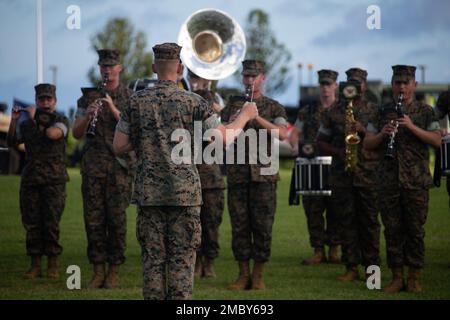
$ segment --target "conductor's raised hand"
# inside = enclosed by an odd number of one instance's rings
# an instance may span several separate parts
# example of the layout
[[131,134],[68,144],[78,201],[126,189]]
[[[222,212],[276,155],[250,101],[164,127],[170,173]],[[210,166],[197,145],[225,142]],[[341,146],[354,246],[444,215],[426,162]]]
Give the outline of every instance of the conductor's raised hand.
[[258,115],[258,110],[256,104],[253,102],[246,102],[243,107],[240,113],[242,115],[247,117],[249,121],[250,120],[255,119]]

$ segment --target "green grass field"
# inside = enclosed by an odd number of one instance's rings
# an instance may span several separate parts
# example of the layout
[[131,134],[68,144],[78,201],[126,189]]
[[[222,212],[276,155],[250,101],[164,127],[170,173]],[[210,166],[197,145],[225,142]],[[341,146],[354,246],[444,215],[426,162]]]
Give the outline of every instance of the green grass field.
[[[237,266],[231,253],[231,228],[227,209],[225,209],[223,222],[220,231],[220,255],[216,262],[216,271],[219,277],[212,279],[201,279],[195,282],[194,299],[373,299],[450,299],[450,216],[448,206],[448,197],[443,186],[439,189],[431,189],[430,209],[426,226],[426,267],[422,275],[424,292],[418,295],[406,293],[388,295],[379,290],[368,290],[364,282],[341,283],[335,279],[343,272],[344,267],[336,265],[302,266],[300,260],[311,254],[303,209],[299,206],[290,207],[287,203],[290,174],[289,169],[281,169],[282,180],[278,188],[278,207],[273,232],[272,257],[266,268],[265,279],[268,289],[260,291],[248,291],[236,292],[228,290],[227,285],[237,276]],[[128,210],[128,235],[127,260],[121,270],[121,288],[113,290],[84,290],[93,272],[86,258],[86,238],[84,229],[80,188],[81,178],[77,170],[71,170],[71,180],[68,186],[68,197],[61,224],[61,243],[64,248],[60,263],[60,270],[62,277],[58,280],[50,280],[44,277],[36,280],[22,280],[22,274],[29,266],[29,260],[25,253],[25,233],[20,220],[18,195],[20,178],[16,176],[0,176],[0,299],[142,299],[141,288],[142,277],[140,259],[140,250],[135,235],[135,207],[131,206]],[[77,265],[81,267],[82,290],[67,290],[65,269],[70,265]],[[384,238],[382,235],[382,286],[388,284],[390,273],[385,264],[385,251]]]

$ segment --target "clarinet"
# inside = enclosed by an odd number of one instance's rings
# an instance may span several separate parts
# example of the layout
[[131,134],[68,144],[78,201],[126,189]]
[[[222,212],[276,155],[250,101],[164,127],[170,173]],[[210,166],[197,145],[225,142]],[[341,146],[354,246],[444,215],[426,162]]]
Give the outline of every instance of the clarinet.
[[[98,108],[95,112],[87,130],[86,135],[90,137],[94,137],[96,134],[96,127],[98,119]],[[99,87],[98,88],[99,91],[104,95],[106,95],[106,91],[105,88],[109,79],[109,77],[107,73],[106,72],[103,76],[103,81]]]
[[[387,149],[385,154],[385,158],[389,159],[393,159],[395,154],[395,138],[398,127],[398,123],[399,122],[395,121],[395,129],[393,133],[390,136],[388,143]],[[398,96],[398,100],[395,109],[396,112],[399,117],[402,117],[403,115],[401,108],[403,101],[404,97],[402,93]],[[393,121],[392,119],[391,122]]]
[[255,85],[248,85],[250,86],[246,86],[245,91],[245,101],[248,102],[253,102],[254,86]]

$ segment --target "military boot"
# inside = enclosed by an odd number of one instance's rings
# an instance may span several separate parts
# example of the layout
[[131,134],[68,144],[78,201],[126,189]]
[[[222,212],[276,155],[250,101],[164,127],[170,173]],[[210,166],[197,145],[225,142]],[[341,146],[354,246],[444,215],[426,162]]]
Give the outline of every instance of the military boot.
[[330,246],[328,260],[329,263],[335,264],[339,264],[341,263],[341,259],[339,255],[339,246]]
[[212,259],[205,258],[203,262],[203,273],[204,277],[210,277],[215,278],[216,276],[216,274],[214,268],[214,260]]
[[103,287],[106,289],[111,289],[118,288],[119,286],[119,265],[110,264],[109,266],[108,273],[105,280],[104,285]]
[[88,288],[92,289],[101,288],[103,287],[105,279],[105,264],[94,264],[94,273],[93,277],[88,285]]
[[325,254],[324,248],[323,247],[321,248],[315,248],[314,251],[314,255],[311,257],[303,260],[302,264],[305,265],[311,265],[323,263],[327,261]]
[[393,277],[392,280],[389,285],[384,288],[384,292],[389,293],[397,293],[403,290],[405,286],[403,276],[404,278],[403,271],[403,267],[398,267],[400,268],[391,268]]
[[250,278],[250,274],[249,261],[239,261],[239,274],[238,278],[228,287],[232,290],[244,290],[249,288],[250,286],[251,279]]
[[252,277],[252,283],[251,288],[257,290],[261,290],[266,288],[263,279],[263,273],[264,263],[256,262],[255,263],[253,268]]
[[34,279],[37,277],[41,277],[41,256],[34,255],[32,256],[31,257],[31,265],[29,270],[24,274],[24,278],[27,279]]
[[48,278],[56,279],[59,278],[59,275],[57,257],[55,256],[48,256],[48,260],[47,273]]
[[201,256],[197,254],[196,259],[194,273],[195,278],[198,278],[202,277],[203,267]]
[[422,288],[419,282],[420,272],[422,270],[410,267],[409,270],[408,274],[407,287],[407,291],[413,293],[420,293],[422,290]]
[[359,278],[358,267],[354,265],[349,265],[351,266],[346,266],[346,271],[342,276],[338,277],[338,280],[345,282],[351,282],[349,281],[359,280]]

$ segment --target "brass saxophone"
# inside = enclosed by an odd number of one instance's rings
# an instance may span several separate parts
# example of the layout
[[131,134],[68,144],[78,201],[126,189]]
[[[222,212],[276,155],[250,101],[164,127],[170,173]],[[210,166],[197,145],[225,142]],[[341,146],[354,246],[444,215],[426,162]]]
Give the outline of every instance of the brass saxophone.
[[361,141],[361,139],[358,135],[356,131],[352,129],[352,127],[356,121],[355,122],[353,111],[353,105],[352,100],[349,100],[348,104],[346,108],[345,137],[346,148],[345,153],[345,171],[353,172],[356,167],[358,159],[357,149],[358,145]]
[[[94,137],[96,134],[96,127],[98,119],[98,108],[95,112],[87,130],[86,135],[90,137]],[[103,81],[99,87],[98,88],[98,89],[103,95],[107,95],[106,94],[105,88],[109,79],[109,76],[106,72],[103,76]],[[98,101],[95,102],[98,103]]]

